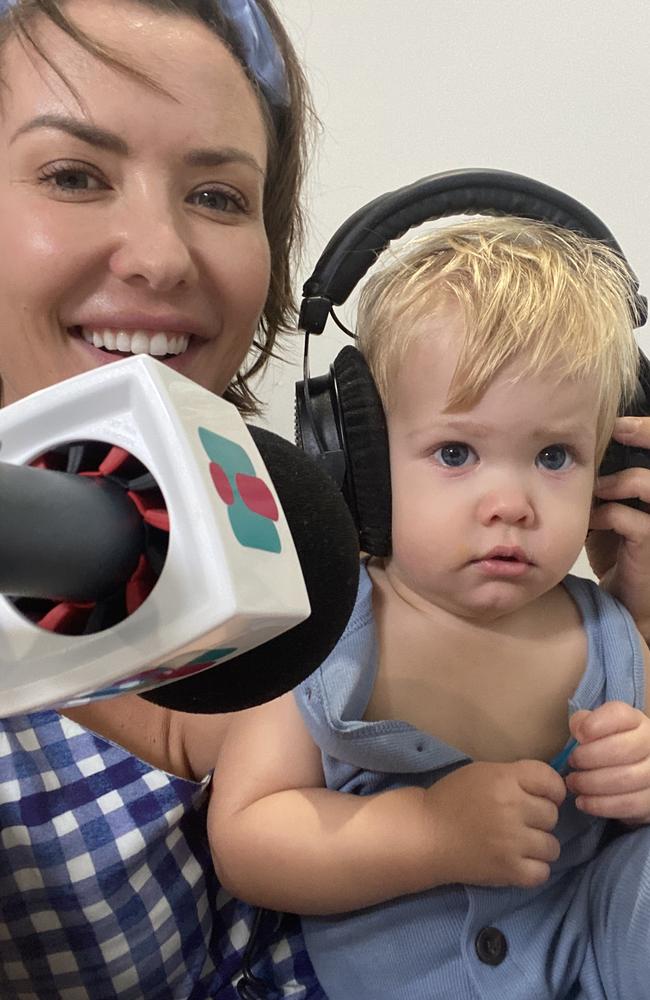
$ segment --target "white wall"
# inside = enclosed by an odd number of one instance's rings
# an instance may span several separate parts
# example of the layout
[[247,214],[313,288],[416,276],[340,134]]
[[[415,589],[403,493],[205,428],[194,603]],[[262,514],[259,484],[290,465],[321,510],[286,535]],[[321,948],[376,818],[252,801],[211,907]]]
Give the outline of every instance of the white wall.
[[[314,159],[308,193],[310,236],[299,288],[331,235],[352,212],[378,195],[434,172],[461,167],[494,167],[526,174],[559,188],[587,204],[613,231],[640,279],[642,289],[650,293],[650,139],[650,4],[641,0],[275,0],[307,68],[323,130]],[[290,439],[293,433],[293,382],[300,377],[298,337],[285,353],[295,364],[275,364],[260,383],[259,392],[269,404],[264,422]],[[312,338],[311,374],[323,372],[347,338],[330,323],[321,339]],[[641,334],[641,345],[650,349],[650,334]],[[353,309],[342,309],[343,318],[353,322]]]

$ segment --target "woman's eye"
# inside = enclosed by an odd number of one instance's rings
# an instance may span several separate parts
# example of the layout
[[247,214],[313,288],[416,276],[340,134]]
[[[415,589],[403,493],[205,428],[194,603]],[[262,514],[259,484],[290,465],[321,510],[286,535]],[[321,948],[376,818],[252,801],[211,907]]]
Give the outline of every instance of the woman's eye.
[[222,189],[202,189],[194,192],[189,196],[189,200],[199,207],[208,209],[213,212],[225,213],[246,213],[246,204],[243,198],[235,192],[225,191]]
[[553,444],[542,449],[538,454],[536,460],[536,464],[551,471],[563,471],[571,467],[574,463],[574,459],[572,455],[565,446],[558,444]]
[[452,442],[439,447],[433,454],[434,459],[442,465],[451,468],[458,468],[477,463],[478,457],[471,447],[466,444],[459,442]]
[[66,193],[81,191],[85,192],[105,189],[107,185],[90,172],[87,168],[72,166],[52,166],[44,169],[39,179],[44,183],[58,191]]

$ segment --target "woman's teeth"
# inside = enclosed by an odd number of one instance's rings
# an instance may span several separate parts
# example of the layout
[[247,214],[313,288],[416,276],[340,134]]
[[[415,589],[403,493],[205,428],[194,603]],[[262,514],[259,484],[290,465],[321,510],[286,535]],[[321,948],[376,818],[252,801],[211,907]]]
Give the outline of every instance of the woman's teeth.
[[81,334],[85,340],[97,348],[124,353],[140,354],[145,353],[155,356],[176,355],[183,353],[188,347],[190,335],[186,334],[168,334],[164,332],[149,333],[144,331],[127,331],[105,329],[89,330],[84,329]]

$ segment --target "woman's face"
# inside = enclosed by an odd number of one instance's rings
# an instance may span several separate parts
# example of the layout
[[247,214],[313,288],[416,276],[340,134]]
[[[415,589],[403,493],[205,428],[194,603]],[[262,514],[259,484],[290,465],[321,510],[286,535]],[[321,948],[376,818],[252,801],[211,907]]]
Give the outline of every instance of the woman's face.
[[189,17],[164,15],[130,0],[70,0],[65,9],[70,18],[164,87],[161,93],[98,61],[46,20],[38,25],[38,40],[79,95],[79,102],[47,63],[11,38],[1,53],[3,75],[8,83],[0,119],[0,212],[3,254],[0,266],[0,371],[6,404],[70,376],[146,350],[206,388],[222,393],[245,358],[266,299],[269,279],[269,249],[263,222],[263,193],[267,151],[265,129],[256,97],[241,67],[207,26]]

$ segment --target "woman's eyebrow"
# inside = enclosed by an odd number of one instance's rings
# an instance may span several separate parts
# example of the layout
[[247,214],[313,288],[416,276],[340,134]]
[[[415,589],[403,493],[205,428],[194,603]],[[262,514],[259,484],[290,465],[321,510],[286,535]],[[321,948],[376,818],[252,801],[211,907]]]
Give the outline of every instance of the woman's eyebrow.
[[51,128],[65,132],[91,145],[122,155],[127,155],[129,151],[127,143],[117,135],[109,131],[68,116],[55,114],[44,114],[35,117],[26,122],[15,131],[10,140],[10,146],[19,136],[41,128]]
[[246,151],[232,147],[224,147],[217,149],[198,149],[189,151],[184,157],[184,161],[190,166],[207,167],[213,167],[236,162],[249,166],[264,177],[265,171],[255,157]]
[[[42,128],[57,129],[93,146],[124,156],[128,155],[130,151],[128,144],[118,135],[110,131],[69,116],[56,114],[44,114],[35,117],[26,122],[15,131],[10,140],[10,145],[21,135]],[[264,177],[265,171],[255,157],[246,151],[233,147],[226,147],[217,149],[208,148],[191,150],[183,157],[188,166],[213,167],[236,162],[249,166]]]

